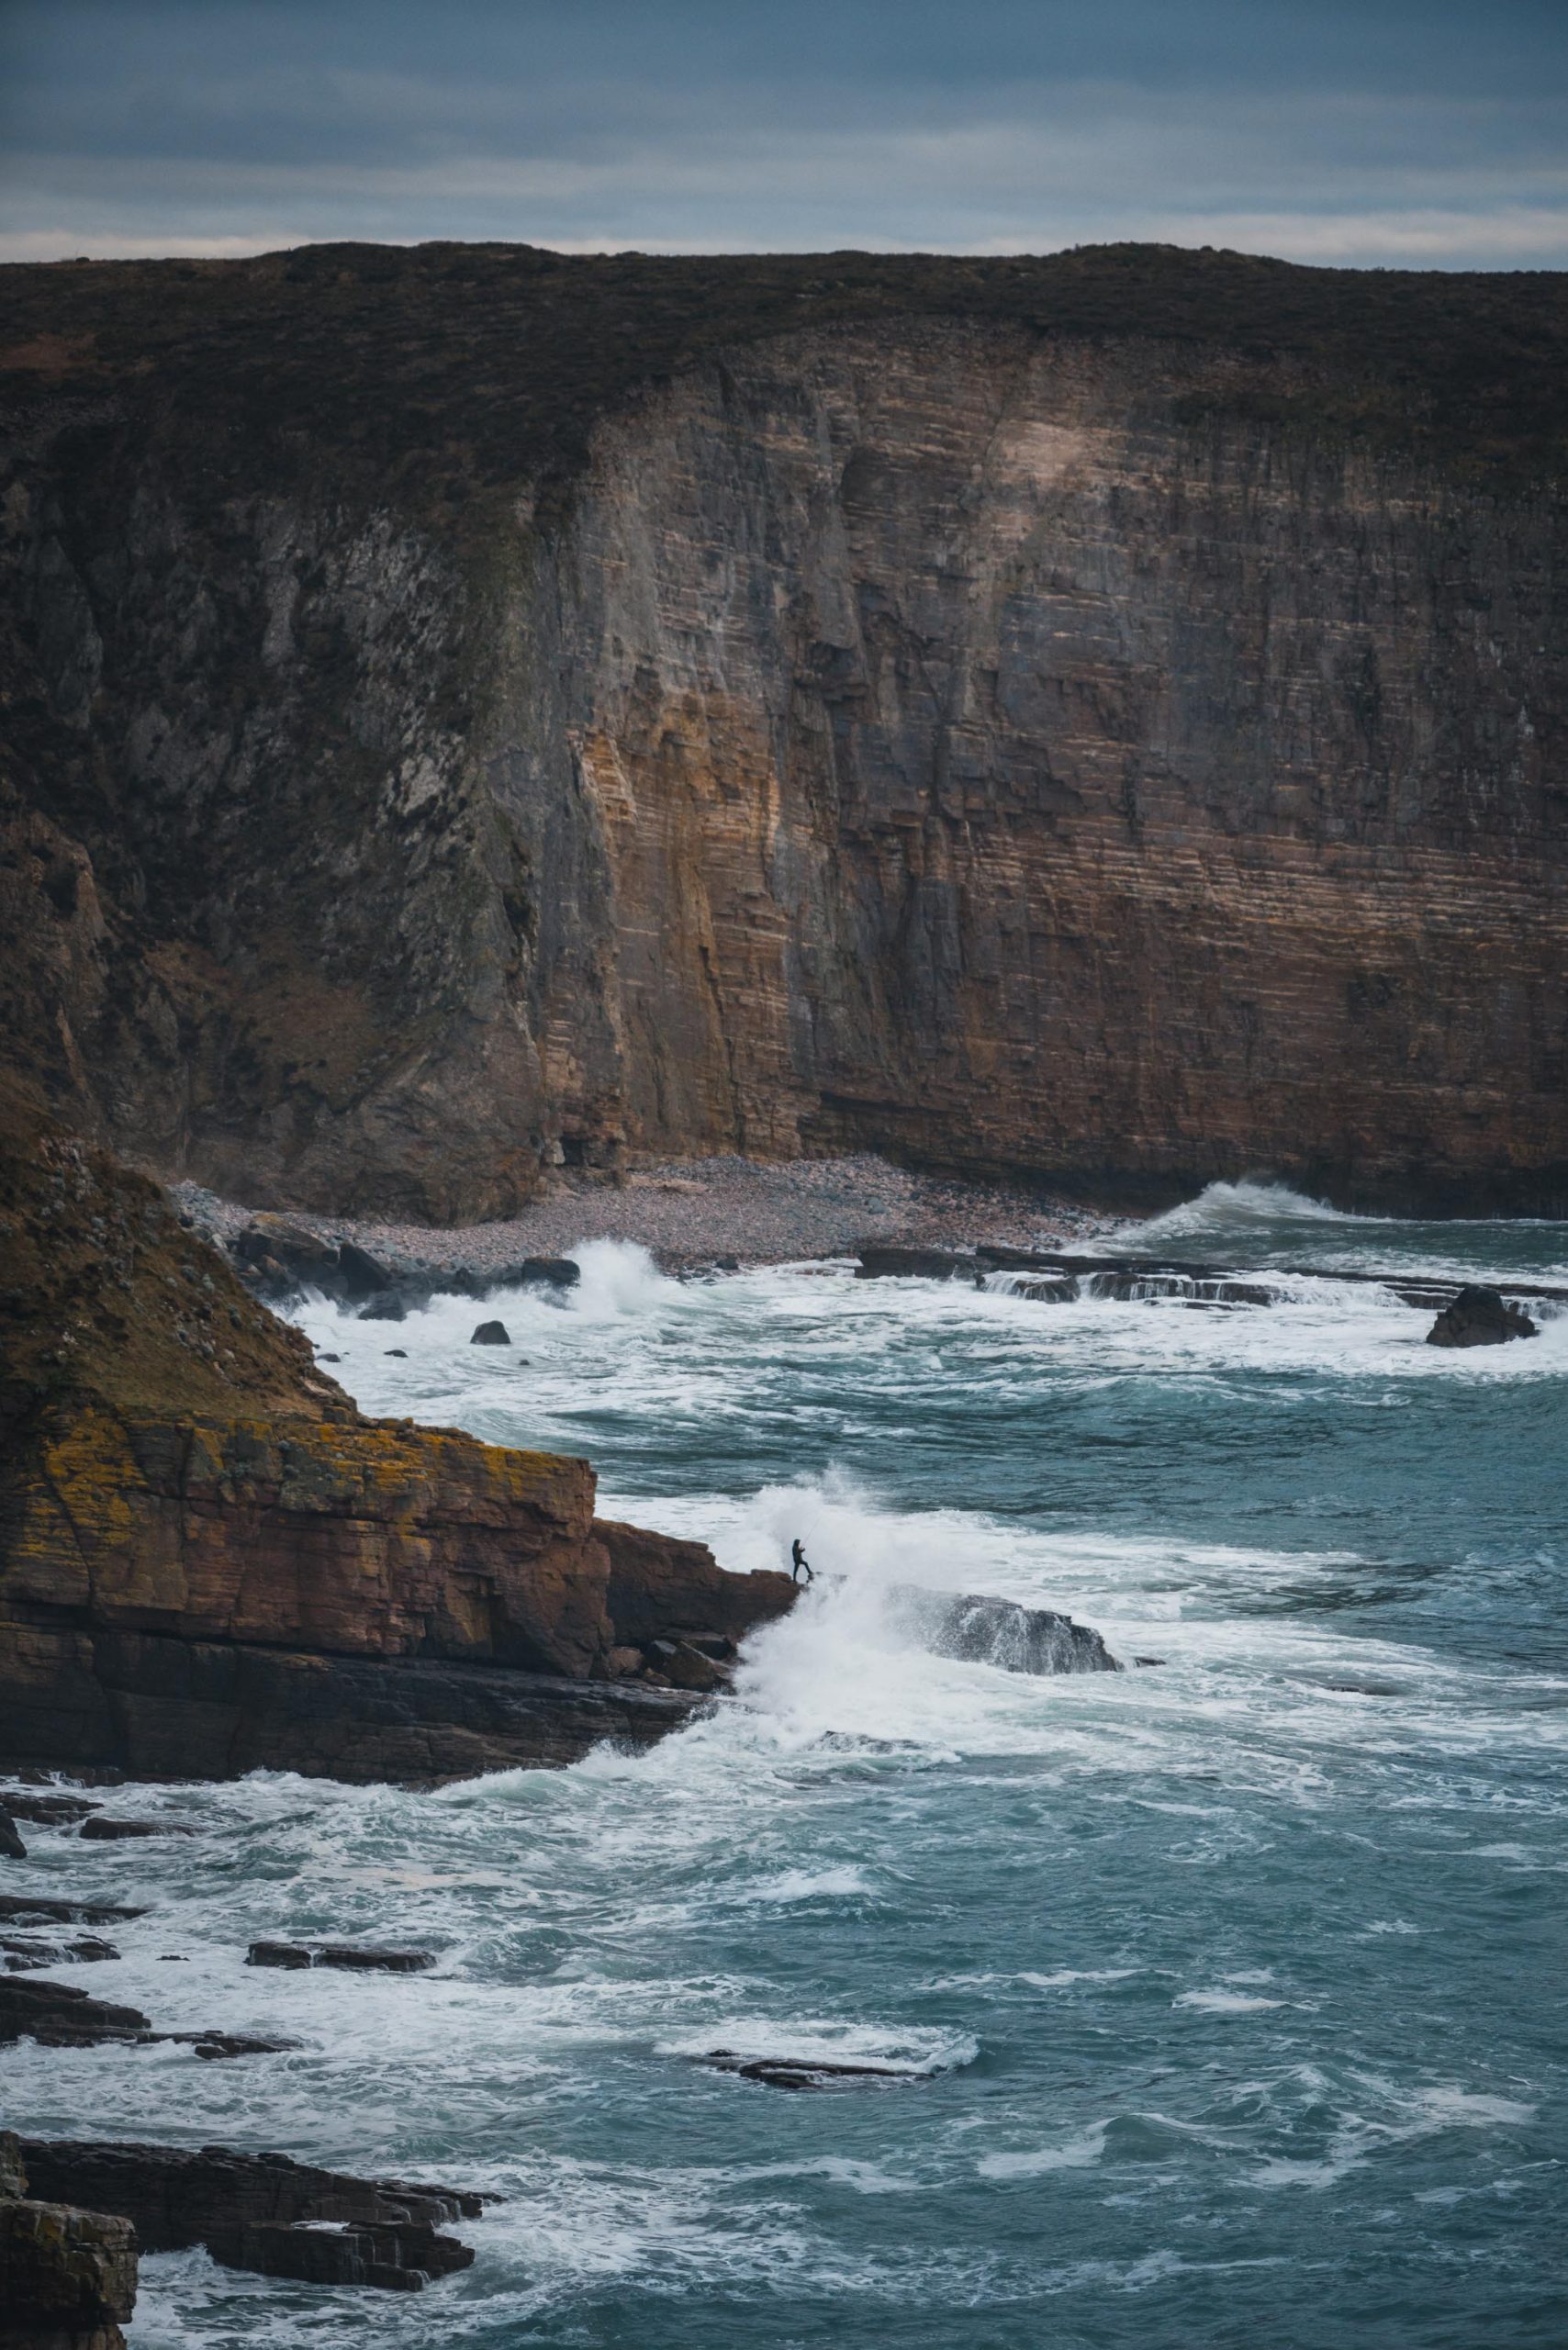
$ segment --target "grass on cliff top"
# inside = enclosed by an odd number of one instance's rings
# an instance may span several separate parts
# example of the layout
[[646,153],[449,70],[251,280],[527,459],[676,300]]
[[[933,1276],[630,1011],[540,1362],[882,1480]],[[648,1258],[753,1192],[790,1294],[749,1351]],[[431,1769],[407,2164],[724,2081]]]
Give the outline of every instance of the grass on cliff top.
[[182,1226],[158,1185],[55,1125],[26,1089],[0,1075],[0,1425],[52,1396],[89,1394],[122,1408],[172,1414],[353,1419],[354,1406],[326,1373],[314,1369],[308,1342],[256,1302],[208,1243]]
[[[532,476],[561,484],[581,465],[594,423],[639,392],[706,358],[764,337],[895,317],[967,322],[1054,338],[1147,340],[1215,348],[1252,364],[1213,407],[1405,449],[1497,478],[1557,476],[1568,463],[1568,274],[1324,270],[1226,252],[1127,244],[1011,259],[834,254],[722,257],[563,256],[528,246],[433,244],[414,248],[324,244],[245,260],[13,264],[0,270],[0,394],[14,409],[73,396],[68,423],[155,427],[180,442],[216,491],[241,448],[252,482],[261,452],[274,473],[460,505],[473,490]],[[1260,379],[1282,362],[1276,390]]]

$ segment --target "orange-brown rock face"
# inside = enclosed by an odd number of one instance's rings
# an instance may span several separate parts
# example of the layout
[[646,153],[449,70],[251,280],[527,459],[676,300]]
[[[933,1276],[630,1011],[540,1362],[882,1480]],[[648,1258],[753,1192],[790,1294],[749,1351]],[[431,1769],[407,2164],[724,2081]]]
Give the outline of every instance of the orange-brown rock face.
[[309,1348],[249,1296],[221,1258],[182,1229],[151,1184],[50,1129],[23,1097],[10,1094],[0,1146],[0,1762],[50,1765],[114,1764],[143,1775],[216,1775],[263,1765],[358,1778],[436,1778],[520,1762],[569,1761],[600,1738],[651,1739],[680,1720],[690,1699],[615,1677],[644,1642],[715,1634],[731,1640],[793,1602],[786,1577],[727,1575],[703,1547],[594,1520],[595,1474],[585,1460],[492,1447],[459,1432],[362,1419],[345,1395],[308,1367]]
[[[607,432],[574,529],[576,769],[604,840],[615,955],[613,1081],[579,1106],[642,1147],[786,1150],[877,1141],[924,1158],[1148,1192],[1266,1167],[1351,1197],[1461,1203],[1568,1194],[1563,792],[1568,685],[1545,518],[1447,485],[1389,458],[1296,446],[1268,429],[1212,415],[1221,372],[1200,357],[1015,344],[935,332],[778,343],[674,389],[653,412]],[[545,1066],[567,1102],[577,1076],[569,1055]]]
[[587,1461],[489,1447],[462,1434],[369,1421],[348,1426],[249,1419],[174,1419],[70,1404],[45,1416],[28,1432],[25,1476],[9,1486],[6,1593],[17,1606],[71,1613],[93,1627],[388,1658],[427,1656],[519,1664],[536,1671],[588,1674],[610,1643],[605,1606],[610,1561],[592,1532],[593,1473]]
[[61,360],[1,380],[20,423],[0,543],[11,587],[9,762],[0,768],[0,905],[28,947],[3,1002],[9,1051],[120,1146],[257,1201],[473,1217],[506,1208],[553,1155],[884,1146],[937,1161],[1165,1196],[1210,1177],[1270,1168],[1350,1200],[1553,1208],[1568,1197],[1562,449],[1568,444],[1566,282],[1335,273],[1128,248],[1030,262],[567,262],[514,252],[438,250],[6,274],[21,323]]

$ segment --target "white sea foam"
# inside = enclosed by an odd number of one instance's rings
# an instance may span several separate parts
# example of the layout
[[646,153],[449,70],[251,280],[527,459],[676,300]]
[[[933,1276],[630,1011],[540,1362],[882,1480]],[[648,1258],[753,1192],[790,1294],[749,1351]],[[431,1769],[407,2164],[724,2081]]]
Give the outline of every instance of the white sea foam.
[[1058,2171],[1092,2167],[1101,2162],[1104,2152],[1107,2124],[1102,2122],[1055,2145],[1026,2151],[995,2153],[980,2158],[975,2166],[980,2177],[994,2180],[1030,2178]]

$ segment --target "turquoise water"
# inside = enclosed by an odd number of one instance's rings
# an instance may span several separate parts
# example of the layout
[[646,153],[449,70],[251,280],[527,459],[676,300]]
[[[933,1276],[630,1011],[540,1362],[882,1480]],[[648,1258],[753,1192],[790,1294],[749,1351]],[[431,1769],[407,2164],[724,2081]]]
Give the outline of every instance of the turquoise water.
[[[1562,2032],[1568,1317],[1529,1344],[1456,1356],[1423,1346],[1428,1318],[1381,1291],[1301,1279],[1273,1308],[1203,1313],[1164,1304],[1047,1305],[953,1285],[854,1282],[846,1268],[780,1269],[681,1286],[622,1247],[593,1244],[572,1306],[501,1300],[516,1353],[470,1348],[474,1305],[442,1302],[394,1330],[312,1308],[301,1317],[364,1404],[593,1456],[605,1511],[709,1539],[730,1566],[774,1565],[798,1532],[823,1578],[798,1614],[752,1644],[737,1704],[636,1761],[602,1752],[566,1774],[517,1773],[423,1796],[271,1777],[152,1798],[208,1831],[186,1845],[95,1848],[39,1833],[39,1870],[157,1907],[119,1935],[125,1960],[74,1977],[163,2021],[297,2032],[299,2054],[206,2066],[181,2051],[16,2052],[7,2106],[43,2129],[231,2143],[491,2187],[509,2199],[472,2229],[476,2267],[417,2300],[338,2295],[221,2272],[197,2254],[149,2261],[132,2347],[585,2344],[585,2350],[780,2350],[820,2344],[945,2350],[1473,2350],[1568,2342],[1561,2221],[1568,2132]],[[1568,1283],[1568,1228],[1549,1225],[1401,1225],[1331,1216],[1282,1192],[1241,1185],[1159,1221],[1145,1245],[1217,1261],[1487,1272]],[[1066,1607],[1153,1668],[1037,1682],[930,1657],[896,1629],[880,1593],[913,1580]],[[327,1929],[438,1947],[434,1978],[362,1980],[245,1971],[247,1939]],[[704,2069],[695,2057],[713,2047],[899,2057],[924,2070],[915,2084],[797,2097]]]

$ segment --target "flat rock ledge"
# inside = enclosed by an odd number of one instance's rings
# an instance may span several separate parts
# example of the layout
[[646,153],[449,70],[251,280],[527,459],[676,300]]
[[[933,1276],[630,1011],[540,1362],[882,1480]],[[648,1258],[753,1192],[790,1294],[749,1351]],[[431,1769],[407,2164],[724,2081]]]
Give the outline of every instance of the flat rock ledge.
[[61,2203],[83,2204],[132,2226],[142,2252],[174,2251],[201,2244],[222,2265],[321,2285],[347,2285],[412,2291],[473,2265],[474,2249],[442,2231],[457,2221],[480,2216],[484,2199],[470,2191],[392,2181],[373,2181],[304,2165],[281,2154],[243,2154],[218,2146],[190,2150],[141,2143],[25,2139],[18,2148],[32,2192]]

